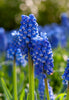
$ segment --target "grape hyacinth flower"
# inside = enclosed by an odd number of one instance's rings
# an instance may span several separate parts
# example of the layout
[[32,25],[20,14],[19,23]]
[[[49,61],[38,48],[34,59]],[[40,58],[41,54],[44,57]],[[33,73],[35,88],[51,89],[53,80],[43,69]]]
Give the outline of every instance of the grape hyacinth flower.
[[[18,61],[16,61],[16,66],[20,66],[25,67],[27,64],[27,62],[23,56],[22,59]],[[19,56],[18,55],[18,57],[19,57]]]
[[13,60],[13,79],[14,93],[14,100],[18,100],[17,93],[17,79],[16,66],[16,61],[18,61],[22,63],[23,63],[22,59],[23,61],[23,58],[19,44],[18,40],[19,42],[18,36],[18,32],[15,31],[11,34],[12,40],[10,43],[9,48],[7,51],[7,57],[12,60]]
[[[47,100],[47,96],[45,94],[45,85],[44,80],[41,74],[38,76],[39,83],[38,88],[38,89],[40,100],[44,100],[45,97],[45,100]],[[52,88],[49,84],[49,82],[46,83],[48,83],[48,87],[50,98],[50,100],[54,100],[54,96]]]
[[0,52],[2,52],[6,50],[7,45],[7,41],[4,28],[1,27],[0,30]]
[[18,32],[14,31],[11,33],[11,37],[12,39],[9,45],[7,52],[7,58],[11,60],[14,60],[14,55],[16,58],[16,62],[20,62],[22,65],[24,62],[24,61],[21,51],[20,46],[18,42],[19,41],[18,36]]
[[[40,68],[39,73],[37,74],[43,73],[45,72],[49,75],[53,73],[53,66],[54,68],[53,61],[53,57],[52,59],[53,56],[51,46],[48,40],[47,36],[42,37],[44,36],[42,35],[43,36],[38,36],[32,39],[32,44],[33,48],[32,46],[33,49],[31,49],[31,54],[34,64],[34,65],[36,68]],[[44,78],[46,78],[45,74],[44,74]]]
[[62,74],[63,81],[64,83],[68,83],[67,92],[67,99],[65,100],[69,100],[69,59],[68,57],[67,64],[67,68],[66,66],[63,76]]
[[38,25],[35,18],[33,14],[28,15],[30,16],[22,15],[21,25],[19,31],[19,39],[22,50],[24,56],[25,54],[25,59],[28,60],[28,51],[31,49],[29,49],[31,45],[31,40],[34,36],[35,38],[38,33]]
[[19,33],[17,31],[13,31],[11,34],[11,41],[9,42],[9,46],[7,52],[7,58],[13,61],[13,79],[14,93],[14,100],[18,100],[17,93],[17,77],[16,68],[16,64],[20,64],[25,66],[26,64],[26,62],[24,62],[25,60],[23,57],[23,55],[20,47],[19,40]]
[[65,34],[62,34],[61,39],[60,43],[61,41],[61,47],[63,48],[67,46],[67,40]]
[[[47,25],[42,28],[43,29],[39,28],[39,32],[41,35],[41,32],[40,31],[42,30],[42,33],[47,32],[47,35],[53,49],[58,47],[59,41],[59,37],[58,39],[57,33],[59,36],[59,32],[57,28],[58,25],[56,23],[56,26],[54,22],[52,25],[48,25],[47,27]],[[57,29],[57,30],[56,31],[56,29]],[[40,29],[41,29],[41,30],[40,30]]]
[[[47,80],[46,76],[47,78],[46,74],[50,75],[51,74],[53,73],[53,66],[54,68],[53,64],[52,51],[51,46],[47,38],[46,34],[40,33],[39,35],[38,30],[38,25],[36,21],[36,17],[35,19],[34,15],[30,14],[29,16],[23,15],[22,16],[21,25],[19,31],[19,42],[22,52],[23,55],[25,55],[25,59],[28,60],[29,66],[29,96],[30,100],[34,100],[34,68],[35,66],[35,69],[38,69],[36,73],[39,74],[43,73],[42,74],[42,76],[45,81],[46,88],[47,92],[47,96],[48,100],[50,100],[49,97],[48,89],[47,84]],[[34,65],[34,67],[32,66]]]
[[67,81],[68,83],[69,79],[69,59],[68,57],[67,64],[67,68],[66,66],[63,76],[62,74],[63,81]]
[[69,37],[69,19],[67,13],[62,13],[61,16],[61,26],[62,24],[64,31],[65,29],[65,33],[67,37],[68,39]]
[[42,75],[41,73],[38,77],[39,83],[38,87],[38,91],[40,99],[40,100],[44,100],[44,96],[45,88],[44,80],[42,76]]
[[[32,59],[31,60],[30,48],[32,48],[32,46],[31,39],[37,36],[38,34],[38,25],[36,21],[36,19],[33,14],[28,15],[30,16],[22,15],[21,25],[19,31],[19,43],[21,48],[22,54],[26,57],[24,58],[28,61],[29,65],[29,96],[30,100],[34,100],[34,69]],[[32,76],[31,74],[32,72]]]
[[6,31],[7,43],[7,49],[8,51],[9,46],[10,45],[13,38],[12,33],[16,32],[16,30],[12,30],[10,31]]
[[69,26],[69,22],[68,15],[66,13],[62,13],[61,16],[61,21],[62,25],[66,26],[64,27]]
[[31,54],[35,68],[35,73],[37,77],[41,74],[43,79],[44,79],[45,83],[47,98],[49,100],[50,100],[49,95],[47,83],[47,75],[52,75],[53,71],[53,66],[54,68],[53,61],[52,55],[53,57],[51,46],[45,33],[44,32],[44,36],[43,33],[41,33],[40,36],[38,36],[32,39],[32,43]]
[[[53,91],[51,86],[50,86],[48,81],[48,86],[50,98],[50,100],[55,100],[54,97]],[[47,99],[46,98],[46,100],[47,100]]]

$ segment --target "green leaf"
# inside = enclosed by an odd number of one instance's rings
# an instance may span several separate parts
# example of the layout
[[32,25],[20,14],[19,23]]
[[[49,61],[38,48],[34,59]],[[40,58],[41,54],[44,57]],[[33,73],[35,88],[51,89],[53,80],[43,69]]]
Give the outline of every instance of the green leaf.
[[61,100],[63,100],[63,96],[64,97],[63,95],[60,99]]
[[4,92],[6,96],[7,100],[12,100],[12,94],[11,96],[10,92],[7,87],[3,78],[1,78],[1,82]]
[[27,100],[31,100],[29,98],[29,94],[28,92],[27,99]]
[[20,96],[20,100],[24,100],[25,94],[25,92],[24,87]]
[[55,99],[55,100],[59,100],[57,99],[60,98],[60,100],[63,100],[63,98],[66,94],[67,93],[62,93],[58,95]]
[[24,79],[24,73],[21,73],[20,75],[20,79],[18,85],[18,94],[22,91]]
[[4,72],[0,71],[0,78],[4,76]]

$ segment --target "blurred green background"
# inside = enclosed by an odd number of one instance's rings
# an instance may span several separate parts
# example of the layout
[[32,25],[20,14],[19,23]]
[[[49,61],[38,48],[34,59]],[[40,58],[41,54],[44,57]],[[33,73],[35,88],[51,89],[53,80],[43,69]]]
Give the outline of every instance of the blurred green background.
[[4,27],[7,31],[8,30],[19,28],[20,24],[21,16],[23,14],[30,15],[28,14],[32,13],[36,16],[37,20],[37,22],[41,25],[49,24],[50,23],[55,22],[60,23],[60,14],[63,12],[67,12],[68,14],[69,5],[68,0],[0,0],[0,27]]

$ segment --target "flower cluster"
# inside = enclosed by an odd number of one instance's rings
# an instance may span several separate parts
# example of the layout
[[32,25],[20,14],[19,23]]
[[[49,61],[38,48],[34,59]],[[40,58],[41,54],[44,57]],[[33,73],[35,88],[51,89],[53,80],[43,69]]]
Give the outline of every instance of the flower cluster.
[[53,64],[53,60],[52,55],[53,57],[51,46],[48,40],[46,33],[40,33],[39,35],[38,30],[38,25],[34,16],[34,14],[33,16],[32,14],[28,16],[22,15],[22,19],[21,24],[19,31],[19,37],[18,35],[19,39],[19,43],[21,48],[22,53],[25,57],[26,60],[28,60],[28,52],[29,52],[33,61],[34,66],[35,70],[35,76],[37,76],[38,80],[40,77],[39,84],[39,94],[41,94],[40,96],[41,100],[43,100],[43,98],[45,87],[43,80],[45,77],[46,79],[46,73],[49,75],[53,73],[53,69],[54,65]]
[[25,54],[25,59],[28,60],[28,49],[29,51],[29,52],[32,58],[34,64],[36,68],[38,68],[39,73],[42,73],[43,72],[45,78],[45,75],[43,71],[43,70],[47,72],[47,74],[48,74],[50,75],[53,71],[53,66],[52,51],[51,46],[49,42],[45,33],[40,33],[39,35],[38,30],[38,25],[34,16],[35,15],[30,14],[29,16],[23,15],[22,14],[22,18],[21,25],[19,31],[19,43],[21,47],[22,53],[24,56]]
[[43,81],[42,73],[38,78],[39,82],[38,89],[40,100],[44,100],[44,96],[45,88],[44,79]]
[[9,47],[7,51],[7,58],[11,59],[11,60],[15,59],[13,58],[16,57],[16,61],[20,62],[22,65],[24,62],[24,61],[21,51],[20,46],[18,40],[19,42],[18,36],[18,32],[14,31],[11,35],[12,40],[9,45]]
[[41,36],[38,36],[32,39],[32,44],[31,55],[33,60],[37,75],[40,75],[38,74],[43,73],[44,78],[46,78],[45,72],[46,73],[49,75],[53,73],[53,69],[54,65],[53,64],[53,60],[52,55],[53,57],[51,46],[46,35],[44,37],[41,33]]
[[62,34],[60,42],[61,42],[61,47],[63,48],[67,46],[67,42],[65,34]]
[[62,13],[61,16],[61,21],[62,25],[66,26],[64,27],[69,26],[69,22],[67,21],[69,21],[68,17],[66,13]]
[[[54,100],[54,96],[52,88],[49,84],[49,83],[48,81],[48,86],[50,98],[50,100]],[[46,98],[46,100],[47,100],[47,99]]]
[[24,55],[26,60],[28,60],[28,52],[29,52],[33,62],[35,70],[35,74],[39,80],[39,92],[41,100],[43,100],[44,96],[45,86],[44,81],[44,77],[45,79],[47,74],[50,75],[53,73],[53,66],[54,68],[53,62],[53,58],[52,58],[53,56],[51,46],[48,40],[47,35],[46,33],[39,33],[38,30],[38,25],[36,21],[36,17],[35,19],[34,15],[30,14],[29,16],[23,15],[22,16],[21,24],[20,28],[18,32],[14,31],[11,35],[12,40],[11,40],[8,51],[6,52],[8,52],[7,57],[13,60],[14,58],[15,57],[16,57],[16,61],[23,63],[24,63],[23,56]]
[[62,74],[63,82],[63,83],[67,83],[69,80],[69,59],[68,57],[67,64],[67,68],[66,66],[63,76]]
[[28,15],[30,16],[22,15],[21,25],[19,31],[19,42],[21,46],[22,50],[22,52],[25,56],[25,57],[27,61],[28,53],[29,48],[31,48],[31,40],[34,36],[35,38],[38,33],[38,25],[36,21],[36,19],[33,14]]
[[[39,78],[38,76],[39,82],[38,90],[39,94],[40,100],[44,100],[45,97],[45,100],[47,100],[47,98],[45,94],[45,85],[44,80],[41,74],[40,74]],[[48,84],[48,91],[49,89],[50,100],[54,100],[54,96],[52,88],[49,84],[49,81]]]
[[4,28],[1,27],[0,30],[0,52],[5,51],[7,46],[7,41]]
[[6,31],[7,43],[7,50],[9,48],[9,44],[10,45],[13,38],[12,33],[14,33],[15,32],[16,34],[16,30],[12,30],[10,31]]

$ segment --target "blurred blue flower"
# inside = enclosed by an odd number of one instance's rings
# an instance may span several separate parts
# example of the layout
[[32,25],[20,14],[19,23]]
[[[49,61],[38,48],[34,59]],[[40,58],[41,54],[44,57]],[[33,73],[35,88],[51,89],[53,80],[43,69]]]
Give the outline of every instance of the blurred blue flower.
[[4,28],[1,27],[0,30],[0,52],[2,52],[6,50],[7,44],[7,40]]
[[69,57],[67,60],[67,68],[66,66],[63,76],[62,74],[63,83],[67,84],[69,80]]
[[61,16],[61,24],[66,27],[69,26],[69,22],[68,15],[66,13],[62,13]]
[[13,38],[13,36],[11,34],[14,32],[16,32],[16,30],[12,30],[10,31],[6,31],[7,43],[7,50],[9,48],[9,44],[10,45]]
[[66,13],[62,13],[61,16],[61,26],[62,24],[64,31],[65,29],[65,33],[67,40],[69,37],[69,18],[67,14]]
[[[47,100],[47,98],[45,94],[45,85],[44,80],[41,74],[38,76],[39,83],[38,88],[38,89],[40,100],[44,100],[45,97],[45,100]],[[53,91],[51,86],[49,85],[49,81],[48,83],[48,87],[50,98],[50,100],[55,100],[54,97]]]
[[67,40],[65,34],[62,34],[60,42],[61,44],[62,49],[63,48],[67,46]]
[[[38,26],[39,31],[39,35],[42,31],[42,33],[46,32],[49,40],[53,49],[58,47],[59,45],[63,48],[67,46],[67,42],[69,35],[69,19],[67,15],[66,14],[62,14],[61,17],[61,23],[59,26],[57,23],[53,23],[48,25],[46,25],[42,27],[43,26]],[[63,44],[63,42],[64,42],[64,43]]]
[[58,47],[59,41],[59,36],[58,38],[59,34],[59,30],[57,29],[59,29],[57,24],[55,23],[50,24],[52,25],[45,25],[45,26],[41,28],[40,26],[39,28],[39,32],[41,35],[41,32],[44,33],[46,32],[49,40],[53,49]]

